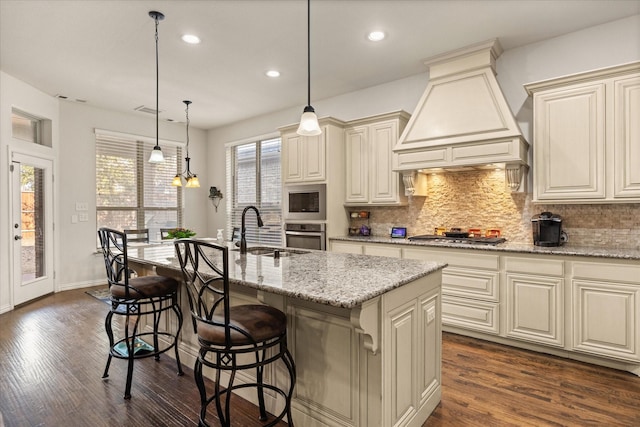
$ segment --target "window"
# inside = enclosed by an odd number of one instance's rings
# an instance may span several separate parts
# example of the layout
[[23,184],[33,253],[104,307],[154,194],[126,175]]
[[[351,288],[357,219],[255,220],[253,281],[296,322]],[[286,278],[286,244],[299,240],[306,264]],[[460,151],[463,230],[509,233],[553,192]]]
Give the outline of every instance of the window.
[[149,141],[141,141],[133,136],[96,131],[96,194],[97,224],[98,228],[106,226],[119,230],[148,228],[151,240],[159,240],[160,228],[169,228],[182,226],[182,188],[170,186],[173,177],[180,172],[181,148],[163,143],[162,148],[165,160],[161,163],[149,163],[147,160],[155,144]]
[[281,142],[280,138],[266,140],[227,147],[226,159],[227,179],[227,193],[232,195],[227,201],[228,228],[226,236],[231,236],[232,228],[241,226],[241,218],[244,208],[252,205],[258,207],[265,226],[258,229],[255,213],[251,211],[247,213],[246,220],[247,232],[246,237],[248,242],[272,245],[282,245],[281,171]]
[[51,128],[51,120],[43,119],[17,109],[12,108],[11,120],[12,128],[12,137],[16,139],[36,144],[51,147],[52,145]]

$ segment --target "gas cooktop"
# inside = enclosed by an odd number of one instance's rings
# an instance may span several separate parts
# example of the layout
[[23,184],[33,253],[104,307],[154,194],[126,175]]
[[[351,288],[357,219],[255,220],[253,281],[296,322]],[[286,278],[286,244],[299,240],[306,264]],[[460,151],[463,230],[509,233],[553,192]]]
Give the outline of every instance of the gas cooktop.
[[408,240],[413,241],[426,241],[445,242],[458,243],[475,244],[496,245],[501,243],[506,242],[506,239],[501,237],[463,237],[455,236],[433,235],[419,235],[417,236],[413,236],[408,238]]

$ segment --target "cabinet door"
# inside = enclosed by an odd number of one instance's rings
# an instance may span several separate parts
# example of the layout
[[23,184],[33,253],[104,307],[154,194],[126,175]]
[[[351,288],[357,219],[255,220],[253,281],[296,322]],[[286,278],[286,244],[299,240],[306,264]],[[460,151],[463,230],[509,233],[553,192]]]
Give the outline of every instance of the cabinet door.
[[543,344],[564,347],[563,325],[564,319],[563,288],[563,279],[559,278],[530,275],[507,273],[507,336]]
[[322,134],[317,136],[304,137],[302,140],[303,145],[301,150],[303,162],[302,171],[303,169],[303,181],[322,181],[326,179],[325,169],[326,147],[326,127]]
[[603,199],[605,195],[605,83],[569,86],[565,88],[549,90],[536,94],[534,100],[535,117],[534,130],[535,134],[534,199],[541,200]]
[[369,178],[371,183],[370,196],[371,203],[390,203],[398,202],[399,182],[399,175],[392,170],[393,164],[393,148],[398,138],[398,125],[397,121],[388,121],[371,125],[370,130],[370,145],[372,154],[371,165],[369,172]]
[[368,176],[369,172],[369,158],[368,129],[366,125],[346,130],[346,142],[345,140],[347,173],[346,180],[346,203],[367,203],[369,200]]
[[640,197],[640,75],[629,78],[621,78],[613,81],[614,99],[614,115],[613,124],[614,128],[615,170],[615,198]]
[[640,323],[638,309],[640,302],[640,285],[629,285],[599,280],[595,281],[574,279],[572,283],[574,311],[574,341],[573,350],[592,354],[637,362],[640,361]]
[[288,135],[284,135],[282,139],[283,155],[283,178],[284,182],[300,182],[303,180],[302,157],[302,151],[303,137],[296,134],[292,134]]

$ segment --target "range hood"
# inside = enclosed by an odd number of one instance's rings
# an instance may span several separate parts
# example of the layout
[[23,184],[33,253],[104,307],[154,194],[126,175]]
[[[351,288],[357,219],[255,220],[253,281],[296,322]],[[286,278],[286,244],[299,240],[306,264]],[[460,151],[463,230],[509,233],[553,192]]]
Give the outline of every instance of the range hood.
[[[517,187],[527,166],[527,154],[529,146],[522,134],[495,77],[495,60],[503,52],[498,40],[494,39],[426,59],[425,64],[429,67],[430,79],[425,91],[408,123],[394,148],[394,171],[406,174],[412,171],[437,170],[456,171],[474,168],[494,168],[498,165],[508,169],[507,177],[518,180]],[[509,183],[513,190],[515,183]]]

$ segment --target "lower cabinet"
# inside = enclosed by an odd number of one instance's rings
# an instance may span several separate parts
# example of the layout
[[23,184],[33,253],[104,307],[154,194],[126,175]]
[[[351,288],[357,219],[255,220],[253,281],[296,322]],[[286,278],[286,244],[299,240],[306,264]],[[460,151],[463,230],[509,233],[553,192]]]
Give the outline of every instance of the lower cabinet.
[[506,336],[542,344],[560,347],[564,347],[564,262],[557,260],[505,257],[506,281],[506,310],[507,314],[506,329]]
[[445,330],[468,335],[629,371],[640,376],[640,262],[607,258],[505,252],[395,244],[332,241],[332,249],[342,252],[359,253],[444,262],[448,264],[442,275],[442,324]]
[[616,265],[597,263],[586,263],[578,262],[574,264],[574,273],[571,284],[574,308],[573,325],[573,351],[635,362],[640,361],[640,266]]
[[459,327],[497,335],[500,331],[500,325],[499,296],[500,292],[499,279],[499,255],[493,255],[474,253],[470,251],[452,251],[430,248],[404,248],[404,258],[414,259],[433,260],[447,263],[448,267],[443,271],[442,300],[443,325]]

